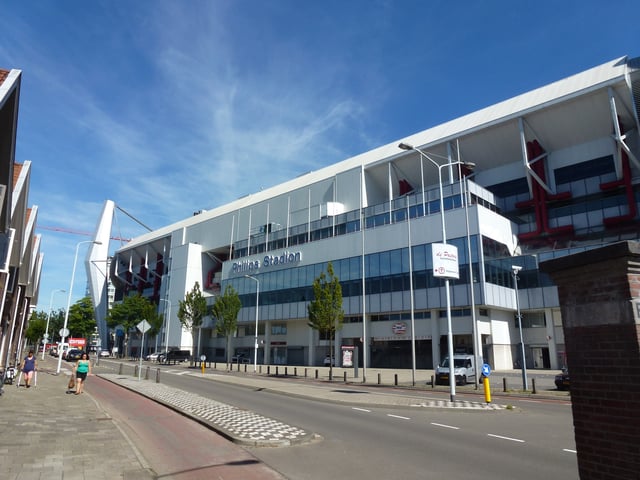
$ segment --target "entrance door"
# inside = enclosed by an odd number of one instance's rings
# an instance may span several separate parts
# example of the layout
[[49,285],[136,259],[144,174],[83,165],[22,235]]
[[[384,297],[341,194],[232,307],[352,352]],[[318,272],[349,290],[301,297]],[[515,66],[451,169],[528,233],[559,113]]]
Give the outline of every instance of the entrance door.
[[550,368],[550,364],[549,349],[546,347],[532,347],[533,363],[534,361],[533,368],[543,368],[547,369]]

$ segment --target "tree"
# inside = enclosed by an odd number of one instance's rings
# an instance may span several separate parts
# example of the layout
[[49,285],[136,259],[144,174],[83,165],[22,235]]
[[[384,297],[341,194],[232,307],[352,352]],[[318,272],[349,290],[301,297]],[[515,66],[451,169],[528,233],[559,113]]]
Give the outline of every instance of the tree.
[[107,327],[114,329],[120,325],[124,328],[125,338],[125,345],[129,345],[128,339],[130,331],[136,327],[142,320],[146,320],[152,327],[158,323],[162,323],[162,318],[158,315],[156,306],[147,299],[138,294],[134,296],[125,297],[122,303],[115,304],[111,309],[106,319]]
[[212,315],[216,318],[216,323],[215,327],[216,333],[225,337],[226,341],[227,365],[231,360],[231,350],[230,346],[231,338],[237,328],[237,316],[242,306],[239,296],[235,289],[230,285],[226,285],[223,294],[217,297],[212,309]]
[[68,319],[68,327],[71,337],[88,338],[95,331],[97,323],[96,323],[93,304],[90,297],[86,296],[78,301],[70,307]]
[[44,312],[40,312],[34,311],[32,314],[25,332],[25,336],[28,341],[30,345],[39,345],[40,341],[43,337],[46,330],[46,326],[47,314]]
[[[185,299],[179,302],[179,309],[177,315],[184,329],[191,332],[193,342],[195,345],[195,330],[200,328],[207,311],[206,299],[202,293],[200,287],[199,282],[196,281],[192,290],[185,295]],[[198,340],[198,351],[199,349],[199,338]],[[195,353],[199,356],[199,351]]]
[[309,320],[308,325],[313,329],[318,331],[321,338],[329,338],[330,354],[330,378],[332,377],[333,357],[333,342],[335,338],[335,332],[342,328],[344,313],[342,306],[342,292],[339,280],[334,274],[332,263],[330,261],[327,266],[327,274],[323,272],[313,281],[313,289],[314,297],[308,305],[308,316]]

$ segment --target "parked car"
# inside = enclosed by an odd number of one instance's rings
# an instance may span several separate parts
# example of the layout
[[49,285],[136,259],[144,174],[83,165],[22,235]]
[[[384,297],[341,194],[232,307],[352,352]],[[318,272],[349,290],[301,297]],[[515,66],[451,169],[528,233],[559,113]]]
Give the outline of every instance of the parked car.
[[239,353],[231,358],[231,362],[234,363],[250,364],[250,360],[248,356],[243,353]]
[[79,360],[84,352],[83,350],[79,349],[70,349],[66,352],[65,359],[66,360],[71,362]]
[[164,352],[162,352],[158,351],[147,355],[145,358],[145,360],[154,362],[158,362],[161,355],[164,356]]
[[570,390],[570,379],[568,369],[564,368],[560,374],[556,375],[554,381],[556,386],[558,390]]
[[169,350],[166,355],[162,354],[162,361],[167,363],[174,362],[181,362],[188,361],[191,356],[191,352],[188,350]]
[[[475,360],[473,355],[459,354],[458,355],[454,354],[454,372],[456,384],[465,385],[471,380],[476,381],[476,370],[474,367]],[[437,384],[449,384],[450,366],[449,357],[445,357],[441,365],[438,366],[435,371],[435,379]]]
[[323,364],[325,366],[335,366],[335,358],[331,358],[330,354],[324,357]]
[[110,353],[108,349],[104,349],[99,351],[99,357],[110,357]]

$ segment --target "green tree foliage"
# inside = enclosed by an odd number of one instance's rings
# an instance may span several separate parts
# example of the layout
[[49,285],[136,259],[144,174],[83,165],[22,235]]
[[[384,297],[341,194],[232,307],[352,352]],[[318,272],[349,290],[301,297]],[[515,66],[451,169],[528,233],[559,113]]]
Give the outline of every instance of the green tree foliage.
[[90,297],[86,296],[78,301],[70,307],[67,326],[70,332],[70,337],[86,338],[87,340],[95,330],[97,325],[94,312],[94,307]]
[[227,364],[231,362],[231,349],[230,347],[231,339],[237,328],[237,317],[242,305],[237,292],[231,285],[227,285],[224,290],[223,294],[217,297],[212,309],[212,314],[216,320],[215,330],[217,334],[224,336],[226,340]]
[[192,290],[185,295],[185,299],[180,301],[177,316],[184,329],[191,333],[194,345],[196,344],[195,339],[195,333],[201,326],[207,311],[206,299],[203,294],[200,288],[199,282],[195,282]]
[[330,377],[332,373],[333,355],[333,342],[335,338],[335,332],[342,329],[344,313],[342,306],[342,292],[339,280],[334,274],[332,263],[330,261],[327,266],[327,273],[323,272],[314,280],[313,285],[314,299],[308,304],[308,325],[313,329],[319,331],[321,338],[329,338],[331,363],[330,364]]
[[43,312],[34,311],[32,314],[25,332],[25,336],[31,345],[39,345],[42,338],[43,338],[46,328],[47,313]]
[[162,323],[162,318],[158,315],[156,306],[147,299],[138,294],[134,296],[125,297],[122,303],[116,304],[112,307],[106,319],[107,327],[114,329],[120,325],[124,328],[125,334],[125,342],[129,346],[128,338],[130,331],[135,329],[138,323],[145,319],[154,329],[154,325],[158,325]]

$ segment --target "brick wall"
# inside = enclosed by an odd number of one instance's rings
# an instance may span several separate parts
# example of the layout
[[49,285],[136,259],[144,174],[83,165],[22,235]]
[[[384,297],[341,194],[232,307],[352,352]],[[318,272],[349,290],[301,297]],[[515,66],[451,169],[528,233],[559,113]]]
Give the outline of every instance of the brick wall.
[[636,242],[622,242],[607,247],[542,263],[541,270],[549,273],[558,287],[562,314],[568,367],[570,373],[573,420],[579,473],[582,480],[600,479],[640,479],[640,244]]

